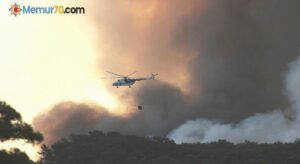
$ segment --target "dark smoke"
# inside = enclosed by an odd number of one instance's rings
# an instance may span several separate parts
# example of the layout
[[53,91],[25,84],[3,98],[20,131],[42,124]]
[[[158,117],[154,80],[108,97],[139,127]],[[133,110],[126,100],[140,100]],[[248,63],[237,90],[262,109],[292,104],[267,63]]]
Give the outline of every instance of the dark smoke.
[[[295,59],[298,54],[297,50],[300,43],[300,14],[299,9],[300,1],[296,0],[285,1],[275,0],[271,1],[263,0],[221,0],[208,2],[204,1],[118,1],[110,2],[104,7],[102,2],[95,5],[102,6],[95,13],[95,18],[99,31],[99,42],[105,46],[101,48],[107,54],[101,68],[116,70],[116,72],[129,71],[134,69],[158,72],[162,80],[170,83],[156,81],[149,83],[145,83],[136,91],[126,91],[126,96],[133,97],[135,104],[142,105],[144,109],[135,113],[128,118],[115,117],[107,113],[100,107],[92,107],[82,104],[68,106],[59,105],[44,115],[37,117],[34,124],[44,128],[49,138],[54,139],[64,136],[72,132],[85,132],[94,128],[107,131],[111,130],[140,135],[166,135],[173,129],[187,120],[201,118],[215,119],[225,122],[236,122],[257,113],[267,112],[276,109],[288,107],[289,103],[283,90],[283,76],[287,69],[289,63]],[[187,85],[182,85],[188,88],[189,93],[182,93],[183,88],[174,87],[182,79],[188,79]],[[58,119],[58,126],[44,127],[49,121],[54,122]],[[153,8],[151,14],[144,14],[149,2]],[[136,15],[141,14],[142,19]],[[188,78],[184,76],[188,73]]]
[[[133,113],[129,118],[125,117],[115,116],[109,113],[103,108],[99,106],[91,104],[85,104],[70,102],[64,102],[54,106],[53,108],[48,111],[37,116],[33,121],[35,128],[42,132],[45,136],[46,143],[52,143],[61,138],[67,137],[71,134],[86,133],[91,130],[98,129],[105,132],[112,131],[117,131],[126,134],[133,134],[143,136],[156,135],[165,136],[174,128],[185,120],[183,117],[186,111],[182,110],[187,108],[184,101],[181,92],[177,89],[168,84],[158,81],[149,84],[143,88],[145,92],[140,92],[134,96],[143,98],[146,97],[152,101],[145,101],[138,99],[135,101],[143,104],[143,110]],[[131,106],[132,110],[137,110],[137,106]]]
[[[299,29],[300,25],[298,7],[300,2],[295,0],[290,1],[242,0],[220,0],[211,2],[203,1],[166,1],[156,4],[155,13],[151,18],[145,17],[148,26],[140,29],[131,13],[126,12],[118,2],[109,5],[114,19],[108,21],[104,27],[100,22],[106,19],[98,13],[96,17],[100,29],[106,29],[99,33],[112,37],[104,37],[105,43],[110,43],[106,50],[111,54],[106,57],[104,62],[114,65],[113,70],[125,69],[124,67],[118,68],[127,60],[132,61],[127,63],[126,67],[133,69],[138,65],[144,69],[160,73],[162,80],[169,79],[174,83],[182,77],[185,72],[173,73],[173,70],[186,69],[189,76],[187,88],[194,103],[191,108],[190,117],[201,117],[218,119],[226,121],[237,121],[259,112],[264,112],[287,106],[288,102],[283,92],[283,75],[287,69],[288,64],[295,59],[300,41],[299,37],[300,33]],[[156,97],[145,93],[146,97],[139,97],[138,100],[143,102],[150,101],[147,97]],[[130,7],[143,2],[129,1],[126,7]],[[186,14],[179,14],[181,6]],[[195,6],[206,6],[202,11]],[[137,92],[145,92],[143,88]],[[139,13],[143,14],[143,7]],[[168,95],[173,93],[164,93]]]
[[96,128],[101,118],[105,118],[109,116],[103,108],[94,105],[82,104],[78,104],[71,102],[63,102],[53,107],[52,109],[45,113],[39,114],[33,121],[34,127],[38,129],[44,134],[46,143],[52,143],[57,140],[61,138],[66,137],[72,133],[85,133],[91,130]]
[[193,77],[191,82],[193,86],[201,86],[200,90],[195,91],[201,95],[197,100],[200,111],[201,117],[218,118],[230,121],[236,121],[249,116],[255,113],[268,111],[278,108],[286,107],[287,103],[286,97],[282,94],[283,90],[283,79],[282,75],[287,71],[288,65],[298,54],[297,50],[300,42],[300,32],[298,29],[300,26],[300,21],[296,19],[300,14],[295,6],[300,5],[300,1],[259,1],[222,0],[211,3],[204,16],[200,17],[195,16],[187,19],[175,30],[179,38],[185,38],[179,31],[188,31],[188,39],[182,41],[196,49],[199,48],[199,54],[195,60],[190,63],[190,71]]

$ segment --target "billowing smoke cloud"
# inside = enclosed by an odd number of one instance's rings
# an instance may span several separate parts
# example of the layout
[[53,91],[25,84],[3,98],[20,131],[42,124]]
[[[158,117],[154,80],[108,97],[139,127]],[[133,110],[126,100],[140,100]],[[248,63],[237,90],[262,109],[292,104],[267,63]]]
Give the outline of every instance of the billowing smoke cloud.
[[53,107],[49,112],[43,113],[36,117],[33,121],[33,125],[38,129],[45,135],[45,139],[47,143],[52,143],[57,140],[61,138],[66,137],[70,134],[75,132],[78,133],[85,133],[93,129],[95,129],[101,117],[106,117],[109,115],[103,109],[94,105],[81,104],[77,104],[72,102],[63,102]]
[[[288,2],[259,0],[251,1],[244,0],[194,1],[155,1],[115,1],[104,5],[104,9],[98,9],[95,18],[99,29],[100,45],[105,45],[102,49],[107,55],[103,59],[102,69],[110,69],[119,72],[129,72],[134,69],[156,72],[160,73],[160,79],[180,87],[180,91],[186,91],[192,104],[188,105],[191,110],[189,117],[202,117],[223,120],[229,122],[238,121],[258,112],[266,112],[279,108],[285,108],[289,103],[282,92],[283,88],[282,76],[287,69],[287,64],[296,59],[300,35],[299,29],[300,23],[298,19],[300,15],[296,6],[300,5],[299,1],[293,0]],[[150,101],[148,97],[156,97],[154,91],[152,96],[139,97],[138,100],[145,102]],[[145,92],[142,87],[136,92]],[[173,92],[164,94],[169,96]],[[108,10],[110,17],[106,16]],[[103,6],[102,2],[98,5]]]
[[299,15],[292,6],[300,4],[296,1],[283,2],[255,1],[221,0],[211,4],[204,16],[190,18],[184,21],[183,25],[177,28],[178,33],[183,29],[190,32],[190,37],[185,41],[194,47],[199,47],[199,55],[190,63],[190,70],[192,77],[191,82],[192,86],[200,86],[200,90],[195,91],[200,94],[200,98],[195,100],[199,103],[197,106],[206,112],[201,112],[201,117],[218,118],[229,121],[237,121],[258,112],[264,112],[279,108],[285,107],[288,103],[286,97],[282,94],[283,86],[282,77],[287,68],[288,63],[295,59],[299,43],[300,32],[293,27],[300,27],[300,21],[295,20]]
[[286,78],[286,89],[289,96],[292,102],[292,117],[282,112],[282,110],[276,110],[269,113],[261,114],[256,114],[236,124],[225,124],[219,123],[205,119],[198,119],[193,121],[189,121],[175,129],[169,136],[170,138],[174,139],[177,143],[188,142],[208,142],[215,141],[219,139],[225,139],[232,142],[242,142],[246,140],[250,141],[265,142],[275,142],[279,141],[286,142],[291,142],[300,137],[300,94],[299,90],[300,84],[300,59],[296,62],[292,63],[290,71]]
[[147,1],[101,1],[94,4],[95,8],[95,15],[94,19],[96,23],[99,34],[99,48],[103,53],[101,65],[101,70],[104,74],[106,69],[122,74],[126,74],[138,69],[140,76],[152,72],[160,74],[161,80],[170,82],[174,85],[183,87],[186,83],[189,75],[187,66],[189,61],[193,58],[194,54],[193,49],[189,49],[186,44],[182,44],[182,42],[178,42],[181,38],[176,39],[174,30],[177,25],[186,18],[196,14],[202,13],[205,6],[205,1],[191,0],[187,3],[180,0],[167,0],[165,1],[153,0]]
[[[117,117],[105,112],[102,107],[85,108],[81,104],[79,117],[73,117],[75,110],[61,106],[50,111],[43,117],[36,117],[41,121],[34,124],[42,126],[54,115],[52,111],[70,111],[66,117],[59,115],[60,128],[65,128],[66,133],[61,133],[56,127],[48,132],[60,138],[70,132],[86,132],[77,130],[77,120],[89,120],[89,116],[84,114],[85,110],[96,111],[96,118],[86,124],[83,129],[96,129],[141,135],[157,135],[164,136],[180,125],[170,136],[177,140],[200,141],[209,141],[218,138],[217,131],[232,132],[227,138],[235,138],[234,142],[248,138],[238,136],[247,136],[252,139],[268,136],[261,141],[288,140],[288,137],[271,137],[272,133],[278,132],[270,127],[269,131],[250,135],[252,127],[256,127],[260,124],[270,125],[271,120],[277,119],[278,127],[296,129],[290,125],[294,122],[285,118],[286,109],[292,108],[284,92],[284,85],[283,78],[290,62],[296,59],[300,42],[300,13],[298,9],[300,1],[296,0],[287,1],[247,0],[221,0],[217,1],[195,0],[182,1],[178,0],[150,0],[148,1],[107,1],[93,2],[95,7],[94,17],[95,23],[99,31],[99,51],[106,56],[101,56],[101,72],[108,70],[123,74],[129,73],[134,70],[139,70],[142,74],[150,72],[156,72],[160,74],[160,81],[155,81],[135,84],[134,89],[124,92],[118,89],[116,95],[121,96],[125,104],[131,105],[131,99],[135,105],[142,105],[143,109],[125,117]],[[178,136],[180,128],[186,131],[186,135]],[[242,133],[238,128],[250,130]],[[183,124],[188,120],[196,120]],[[191,136],[190,132],[196,134]]]
[[[184,116],[186,111],[180,109],[186,109],[185,103],[183,100],[183,96],[179,90],[172,86],[162,82],[158,81],[149,84],[143,88],[145,92],[137,93],[140,95],[134,95],[137,97],[147,97],[152,100],[144,103],[140,100],[135,100],[144,104],[143,106],[143,110],[139,111],[137,110],[137,106],[133,105],[131,110],[138,111],[128,116],[119,116],[106,112],[108,110],[94,104],[86,104],[70,102],[64,102],[54,106],[53,108],[48,111],[37,116],[33,121],[33,126],[45,135],[45,142],[50,144],[61,138],[67,137],[71,134],[86,133],[91,130],[99,129],[106,132],[111,131],[117,131],[126,134],[133,134],[143,136],[156,135],[165,136],[174,128],[185,120]],[[167,95],[166,93],[172,93]]]

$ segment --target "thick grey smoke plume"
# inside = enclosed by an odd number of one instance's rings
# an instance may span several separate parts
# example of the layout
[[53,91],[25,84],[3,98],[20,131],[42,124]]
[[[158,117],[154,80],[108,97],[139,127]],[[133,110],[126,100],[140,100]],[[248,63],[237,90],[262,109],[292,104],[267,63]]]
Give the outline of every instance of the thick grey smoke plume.
[[[285,107],[287,104],[286,98],[282,93],[283,88],[282,75],[287,69],[287,64],[296,58],[297,54],[297,47],[299,43],[300,32],[293,27],[300,27],[300,21],[295,20],[300,14],[292,7],[300,3],[296,1],[285,2],[281,1],[257,1],[221,0],[216,2],[211,3],[203,16],[195,17],[191,17],[183,21],[181,26],[177,27],[176,34],[177,32],[180,38],[188,38],[185,40],[180,40],[194,48],[198,48],[199,55],[190,64],[190,72],[192,75],[191,83],[193,87],[199,86],[199,90],[194,91],[201,96],[195,100],[198,115],[202,117],[217,118],[228,121],[236,121],[258,112],[264,112],[279,108]],[[184,36],[179,31],[187,31]]]
[[188,121],[184,124],[180,126],[171,133],[169,137],[173,139],[178,143],[187,142],[208,142],[215,141],[219,139],[225,139],[232,142],[242,142],[246,140],[250,141],[265,142],[275,142],[279,141],[286,142],[291,142],[300,137],[300,93],[299,89],[300,85],[300,58],[297,62],[292,63],[290,71],[286,78],[286,89],[292,103],[292,110],[291,112],[292,116],[288,116],[281,110],[276,110],[269,113],[261,114],[256,114],[236,124],[225,124],[219,123],[205,119],[199,119],[192,121]]
[[[63,137],[67,137],[71,134],[86,133],[91,130],[99,129],[106,132],[111,131],[117,131],[126,134],[133,134],[142,136],[155,135],[166,136],[173,128],[182,123],[184,119],[185,111],[180,109],[186,108],[182,95],[176,88],[162,82],[158,81],[149,85],[148,85],[143,88],[145,92],[138,93],[140,94],[135,97],[147,97],[152,101],[143,102],[140,100],[136,100],[143,104],[143,111],[138,111],[136,106],[131,107],[138,112],[136,112],[129,116],[123,117],[119,116],[115,116],[109,113],[102,107],[92,104],[85,104],[70,102],[64,102],[57,105],[48,111],[39,115],[32,121],[35,128],[42,132],[45,136],[46,143],[52,143]],[[172,93],[167,95],[166,93]],[[168,114],[173,113],[175,114]]]
[[[190,91],[188,95],[191,103],[187,104],[190,108],[189,117],[202,117],[223,120],[229,122],[240,120],[258,112],[267,112],[277,108],[285,108],[288,104],[286,97],[282,94],[283,86],[283,74],[287,69],[287,64],[296,59],[298,46],[300,42],[300,25],[298,7],[300,2],[296,0],[286,1],[276,1],[256,0],[252,1],[244,0],[229,0],[207,1],[138,1],[127,1],[123,3],[116,1],[107,4],[112,17],[106,18],[106,15],[99,10],[95,18],[98,24],[101,40],[105,46],[104,50],[107,55],[104,59],[104,67],[121,72],[126,68],[151,71],[160,73],[161,80],[168,81],[173,84],[186,78],[186,85],[181,86],[182,90],[186,89]],[[136,98],[144,102],[153,102],[148,97],[157,97],[144,94],[148,96]],[[141,87],[138,92],[146,92]],[[163,95],[171,95],[172,91]],[[147,12],[150,7],[152,12]],[[158,104],[159,108],[164,108]]]
[[[135,69],[160,73],[160,79],[165,82],[155,81],[136,85],[137,88],[126,92],[123,101],[127,102],[126,97],[132,98],[137,105],[142,105],[144,109],[135,113],[128,117],[116,117],[106,113],[101,107],[86,108],[81,105],[80,110],[72,110],[66,106],[52,109],[56,112],[63,111],[67,114],[57,117],[61,125],[49,131],[54,136],[60,137],[72,132],[84,132],[92,128],[108,131],[119,131],[123,133],[142,135],[156,135],[165,136],[172,130],[189,120],[201,119],[189,122],[181,126],[170,135],[178,141],[190,140],[209,141],[220,137],[232,138],[232,142],[247,139],[264,138],[260,141],[291,140],[287,137],[271,137],[272,133],[277,133],[277,129],[256,133],[261,136],[253,136],[251,129],[260,130],[250,127],[257,127],[258,123],[273,126],[272,122],[275,118],[278,127],[297,130],[294,121],[286,119],[282,112],[289,108],[296,108],[291,106],[284,92],[284,74],[288,69],[288,64],[297,58],[300,41],[300,14],[299,9],[300,1],[296,0],[284,1],[250,0],[224,0],[212,1],[151,0],[147,1],[97,1],[94,20],[99,30],[99,44],[103,53],[108,55],[102,57],[101,72],[107,69],[120,73],[129,72]],[[43,126],[56,113],[51,110],[42,117],[37,117],[37,125]],[[86,122],[90,116],[84,114],[85,110],[96,113],[91,122]],[[83,120],[84,130],[77,130],[78,120]],[[182,128],[187,134],[182,136],[177,135]],[[193,137],[186,129],[196,133]],[[241,132],[242,128],[250,131]],[[224,134],[215,132],[223,130]],[[292,89],[287,85],[290,94]],[[225,132],[234,132],[229,135]]]
[[52,143],[57,140],[61,138],[66,137],[72,133],[85,133],[93,129],[95,129],[101,117],[105,118],[109,115],[101,108],[94,105],[81,104],[77,104],[72,102],[64,102],[54,106],[51,110],[46,113],[42,113],[33,120],[33,125],[38,129],[45,135],[45,139],[47,143]]

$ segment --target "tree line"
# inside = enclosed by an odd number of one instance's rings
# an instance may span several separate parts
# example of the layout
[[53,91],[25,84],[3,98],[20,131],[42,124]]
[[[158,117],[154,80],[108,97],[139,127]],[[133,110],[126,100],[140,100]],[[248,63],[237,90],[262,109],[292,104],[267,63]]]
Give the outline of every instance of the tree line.
[[238,144],[234,144],[224,140],[220,140],[216,142],[208,143],[184,144],[177,144],[173,141],[166,138],[154,137],[141,137],[124,135],[114,132],[104,133],[100,131],[93,131],[88,134],[71,135],[69,139],[63,139],[54,144],[50,148],[44,145],[42,148],[42,157],[38,164],[300,164],[300,140],[298,140],[293,143],[286,143],[260,144],[248,141]]

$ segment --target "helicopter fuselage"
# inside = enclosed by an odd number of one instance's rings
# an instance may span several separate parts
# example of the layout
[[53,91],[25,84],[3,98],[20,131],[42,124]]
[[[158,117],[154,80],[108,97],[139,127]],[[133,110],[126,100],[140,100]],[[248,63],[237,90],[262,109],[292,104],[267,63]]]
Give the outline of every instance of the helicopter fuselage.
[[112,86],[117,86],[115,87],[124,86],[130,86],[134,84],[135,82],[136,81],[128,78],[123,78],[125,79],[120,79],[114,82],[113,82]]

